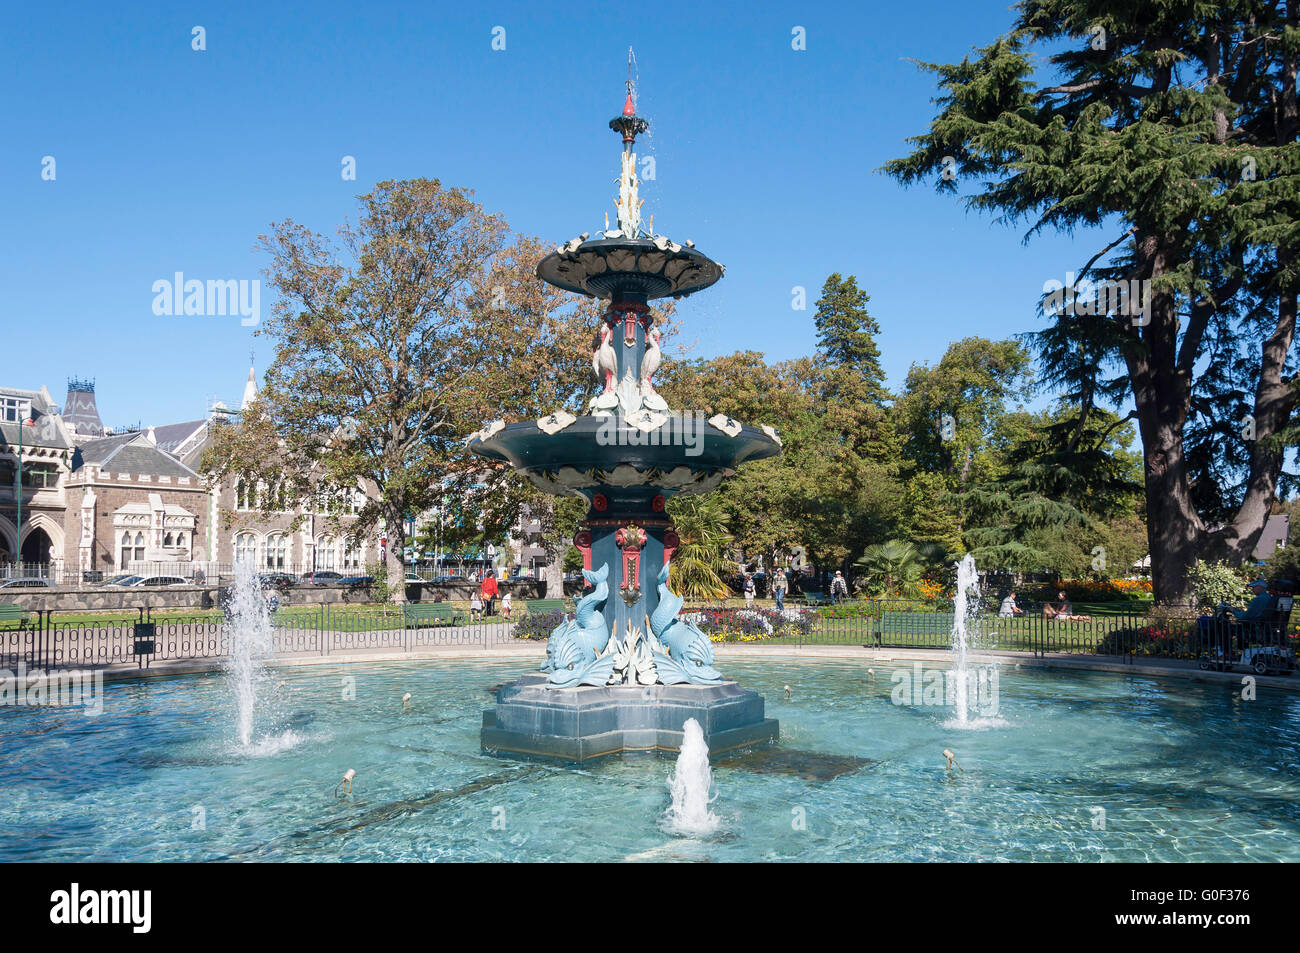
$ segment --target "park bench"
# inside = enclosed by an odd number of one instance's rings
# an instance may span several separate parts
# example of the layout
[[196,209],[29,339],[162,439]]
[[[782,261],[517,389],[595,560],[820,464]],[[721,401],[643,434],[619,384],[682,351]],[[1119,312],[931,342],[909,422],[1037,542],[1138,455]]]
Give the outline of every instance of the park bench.
[[805,606],[814,607],[824,606],[829,604],[829,599],[825,594],[817,593],[805,592],[803,596]]
[[0,623],[11,622],[17,622],[23,625],[27,620],[29,612],[16,604],[8,603],[0,603]]
[[541,599],[537,600],[525,600],[525,605],[526,609],[529,614],[538,614],[552,612],[558,612],[562,613],[567,613],[566,600],[562,599]]
[[404,623],[409,627],[419,628],[423,622],[435,625],[443,623],[456,624],[463,618],[463,614],[455,610],[451,603],[405,603],[403,609]]
[[883,611],[875,623],[874,632],[878,645],[884,636],[892,635],[929,636],[949,636],[953,630],[954,617],[952,613]]

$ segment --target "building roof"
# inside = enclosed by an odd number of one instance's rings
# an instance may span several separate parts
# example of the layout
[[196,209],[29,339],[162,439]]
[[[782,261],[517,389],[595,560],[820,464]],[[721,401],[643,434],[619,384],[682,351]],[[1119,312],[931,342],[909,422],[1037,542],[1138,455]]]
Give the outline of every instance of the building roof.
[[198,420],[154,427],[154,432],[157,448],[178,458],[184,456],[192,447],[202,441],[207,424],[207,420]]
[[1262,562],[1272,557],[1277,549],[1286,546],[1289,532],[1289,516],[1285,514],[1275,514],[1269,516],[1254,552],[1254,558]]
[[150,442],[147,435],[139,432],[108,437],[89,442],[78,449],[73,458],[73,468],[74,472],[87,465],[95,465],[105,472],[111,472],[176,477],[189,477],[197,484],[199,480],[199,474]]
[[77,435],[102,436],[105,430],[97,408],[93,383],[70,380],[63,412],[63,418],[66,423],[75,427]]

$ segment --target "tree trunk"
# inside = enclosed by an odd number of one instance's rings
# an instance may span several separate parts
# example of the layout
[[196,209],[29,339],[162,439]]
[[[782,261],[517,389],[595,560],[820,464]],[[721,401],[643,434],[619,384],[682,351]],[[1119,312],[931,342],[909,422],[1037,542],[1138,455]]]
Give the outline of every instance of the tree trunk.
[[402,558],[406,544],[405,525],[400,508],[386,507],[384,536],[387,540],[384,560],[390,593],[390,601],[396,604],[406,603],[405,565]]
[[562,550],[551,555],[543,571],[543,579],[545,586],[545,598],[549,599],[564,598],[563,569],[564,557],[567,550]]

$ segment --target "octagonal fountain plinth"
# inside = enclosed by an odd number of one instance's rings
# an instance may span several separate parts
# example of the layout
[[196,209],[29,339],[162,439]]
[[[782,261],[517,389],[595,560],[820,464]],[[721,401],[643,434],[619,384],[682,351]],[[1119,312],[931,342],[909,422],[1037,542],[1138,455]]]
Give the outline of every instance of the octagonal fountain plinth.
[[679,614],[683,600],[667,586],[668,567],[679,542],[664,506],[670,496],[711,491],[740,464],[780,453],[780,440],[770,427],[748,427],[723,416],[673,411],[652,386],[660,360],[660,335],[648,302],[665,296],[682,297],[709,287],[723,276],[723,268],[698,250],[641,229],[634,141],[647,123],[635,115],[630,88],[623,113],[609,124],[624,140],[616,227],[589,241],[586,234],[565,243],[538,265],[538,276],[559,288],[610,301],[593,345],[592,366],[600,388],[581,417],[560,410],[537,420],[507,424],[496,420],[470,438],[470,449],[486,458],[507,462],[547,494],[580,496],[590,505],[585,522],[573,541],[583,556],[587,589],[577,602],[576,611],[551,633],[542,672],[497,690],[497,707],[484,713],[482,748],[491,753],[577,762],[633,751],[677,751],[687,719],[699,721],[711,750],[729,750],[775,741],[778,722],[765,718],[763,697],[726,679],[715,669],[712,644],[690,619]]

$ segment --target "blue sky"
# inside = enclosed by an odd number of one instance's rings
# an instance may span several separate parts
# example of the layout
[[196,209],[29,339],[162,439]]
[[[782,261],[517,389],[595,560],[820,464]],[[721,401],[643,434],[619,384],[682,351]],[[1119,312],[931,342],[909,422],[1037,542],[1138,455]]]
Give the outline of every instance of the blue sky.
[[[601,227],[615,196],[619,142],[605,124],[621,108],[627,48],[636,47],[640,111],[653,125],[638,152],[655,156],[657,178],[641,189],[657,231],[695,244],[728,267],[724,281],[681,305],[685,338],[705,357],[751,347],[776,360],[810,353],[815,344],[811,304],[828,272],[853,273],[870,296],[890,385],[899,386],[912,362],[937,362],[948,342],[966,336],[1004,337],[1038,326],[1034,308],[1044,281],[1078,268],[1105,239],[1097,233],[1020,242],[1024,228],[998,225],[925,186],[904,189],[875,171],[929,124],[934,86],[907,58],[951,62],[1005,30],[1013,18],[1006,0],[944,1],[923,5],[697,3],[416,3],[24,4],[9,7],[0,41],[6,96],[0,187],[6,223],[0,242],[4,272],[3,383],[48,388],[60,402],[68,375],[94,377],[106,424],[158,424],[201,416],[209,396],[238,401],[253,346],[259,371],[271,360],[271,344],[233,317],[155,316],[152,283],[162,278],[256,279],[266,262],[254,243],[273,220],[291,217],[327,234],[356,211],[354,196],[382,179],[425,176],[472,189],[487,209],[503,213],[514,229],[557,241]],[[808,288],[809,310],[791,310],[791,288]],[[339,175],[345,154],[356,157],[357,181]],[[206,51],[191,50],[191,29],[205,27]],[[807,50],[791,49],[793,27],[806,28]],[[41,179],[44,156],[55,158],[55,181]],[[496,26],[505,27],[505,51],[490,48]]]

